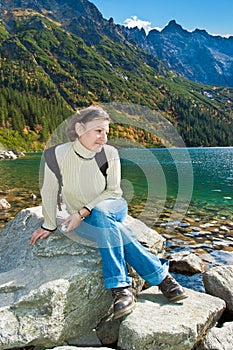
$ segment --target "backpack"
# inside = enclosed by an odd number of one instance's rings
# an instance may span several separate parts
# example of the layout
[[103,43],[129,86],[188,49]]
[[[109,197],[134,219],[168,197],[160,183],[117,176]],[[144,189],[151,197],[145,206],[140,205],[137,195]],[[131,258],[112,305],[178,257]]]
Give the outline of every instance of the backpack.
[[[59,210],[60,211],[62,210],[61,206],[62,200],[61,194],[63,185],[62,176],[57,160],[55,152],[55,150],[58,145],[54,145],[44,151],[44,158],[47,165],[50,169],[55,175],[57,179],[59,187],[58,190],[57,198],[57,202]],[[100,152],[95,154],[95,159],[97,163],[99,168],[106,180],[107,175],[108,163],[104,149],[103,147]]]

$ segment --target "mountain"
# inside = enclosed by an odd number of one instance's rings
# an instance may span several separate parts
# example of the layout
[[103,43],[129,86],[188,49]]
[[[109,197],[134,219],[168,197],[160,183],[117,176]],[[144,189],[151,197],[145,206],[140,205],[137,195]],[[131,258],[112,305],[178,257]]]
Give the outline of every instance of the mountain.
[[[233,146],[232,121],[233,90],[226,87],[214,87],[197,84],[175,74],[169,69],[158,58],[136,42],[147,38],[143,30],[134,29],[130,30],[120,25],[115,25],[113,19],[105,20],[95,6],[87,0],[66,1],[58,0],[0,0],[0,62],[1,66],[0,77],[0,131],[1,143],[10,148],[14,144],[16,148],[39,149],[47,139],[56,126],[77,108],[100,102],[108,103],[114,101],[128,102],[148,107],[159,112],[174,125],[188,146]],[[161,145],[159,140],[151,140],[144,130],[131,130],[133,139],[138,140],[147,146]],[[128,131],[123,128],[115,128],[111,133],[125,137]]]
[[155,30],[151,30],[147,36],[142,34],[141,30],[135,28],[133,32],[128,29],[128,40],[136,43],[162,61],[168,67],[179,75],[191,80],[208,85],[225,86],[233,87],[233,37],[226,38],[219,36],[214,36],[210,35],[204,30],[195,29],[192,33],[185,30],[173,20],[161,31]]
[[57,22],[64,29],[82,38],[88,46],[95,45],[101,42],[103,36],[107,36],[108,38],[117,42],[126,44],[129,42],[145,50],[164,63],[172,71],[181,76],[199,83],[210,85],[233,87],[233,37],[225,38],[218,36],[209,35],[206,31],[197,29],[192,32],[183,29],[175,20],[171,20],[167,26],[161,31],[151,30],[147,36],[143,29],[133,28],[128,28],[124,26],[115,24],[112,18],[108,20],[104,19],[102,15],[95,5],[86,0],[80,0],[76,1],[70,0],[38,0],[2,0],[0,3],[0,9],[2,9],[0,16],[5,22],[9,23],[9,13],[14,12],[18,9],[31,9]]
[[95,44],[101,40],[103,34],[119,42],[125,40],[121,32],[121,26],[115,26],[112,19],[108,20],[104,19],[102,15],[94,4],[86,0],[50,0],[0,0],[0,6],[1,12],[0,17],[4,22],[10,24],[12,14],[19,17],[23,10],[28,10],[30,13],[35,12],[47,17],[56,22],[64,29],[81,37],[88,45]]
[[211,36],[204,30],[196,30],[190,33],[182,29],[175,21],[171,21],[161,32],[151,31],[147,39],[149,47],[153,47],[150,51],[154,53],[156,57],[160,59],[177,73],[189,79],[205,84],[221,86],[233,86],[233,37],[225,38],[218,36]]

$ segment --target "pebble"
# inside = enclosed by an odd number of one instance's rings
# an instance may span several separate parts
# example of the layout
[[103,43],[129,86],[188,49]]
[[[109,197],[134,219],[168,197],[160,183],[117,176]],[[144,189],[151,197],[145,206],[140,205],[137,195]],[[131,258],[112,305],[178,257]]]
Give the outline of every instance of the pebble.
[[37,198],[37,197],[33,192],[32,194],[31,192],[30,197],[32,200],[36,200]]
[[186,222],[181,222],[177,225],[183,228],[186,228],[190,226],[190,224]]
[[225,226],[220,226],[220,230],[228,232],[230,230]]
[[201,231],[201,228],[196,226],[191,226],[190,228],[191,230],[196,232]]
[[0,209],[7,209],[11,208],[11,204],[4,198],[3,198],[1,199],[0,200]]
[[204,223],[206,224],[201,224],[200,227],[203,228],[210,227],[214,226],[214,224],[208,223]]

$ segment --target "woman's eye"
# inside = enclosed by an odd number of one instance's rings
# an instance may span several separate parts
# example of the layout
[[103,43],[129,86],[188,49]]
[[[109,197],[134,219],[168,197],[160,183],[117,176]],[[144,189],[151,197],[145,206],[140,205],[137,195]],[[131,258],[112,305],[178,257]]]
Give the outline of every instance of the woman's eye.
[[103,133],[107,134],[110,132],[108,130],[96,129],[96,132],[99,134]]

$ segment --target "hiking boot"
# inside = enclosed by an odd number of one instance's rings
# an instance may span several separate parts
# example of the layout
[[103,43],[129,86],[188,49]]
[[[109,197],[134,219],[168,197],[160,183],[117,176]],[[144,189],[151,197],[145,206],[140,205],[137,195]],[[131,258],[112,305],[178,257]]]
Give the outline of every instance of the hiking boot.
[[166,277],[158,286],[161,291],[166,298],[171,302],[178,301],[187,298],[187,296],[184,291],[183,289],[177,281],[169,274]]
[[116,288],[112,289],[112,294],[114,298],[114,318],[117,319],[121,317],[125,316],[132,312],[133,309],[135,305],[136,300],[132,288],[124,287],[120,287],[122,288]]

